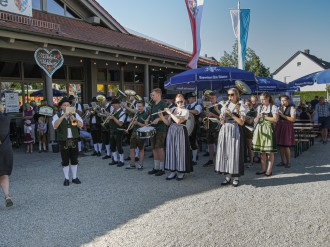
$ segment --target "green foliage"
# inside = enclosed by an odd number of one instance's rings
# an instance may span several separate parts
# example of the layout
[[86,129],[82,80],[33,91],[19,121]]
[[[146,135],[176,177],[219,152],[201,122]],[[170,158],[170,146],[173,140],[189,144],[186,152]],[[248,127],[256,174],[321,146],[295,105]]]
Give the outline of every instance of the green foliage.
[[[255,51],[250,48],[247,48],[246,54],[245,69],[246,71],[250,71],[254,73],[257,76],[265,77],[269,77],[270,75],[270,70],[261,62],[260,58],[255,52]],[[233,44],[233,49],[231,53],[224,52],[224,54],[220,59],[220,65],[222,66],[229,67],[233,67],[237,68],[238,66],[238,44],[237,39],[234,45]]]
[[325,91],[306,91],[302,92],[295,92],[294,95],[300,95],[300,101],[303,102],[309,102],[315,98],[315,96],[319,96],[320,97],[322,96],[326,98],[327,96],[327,92]]

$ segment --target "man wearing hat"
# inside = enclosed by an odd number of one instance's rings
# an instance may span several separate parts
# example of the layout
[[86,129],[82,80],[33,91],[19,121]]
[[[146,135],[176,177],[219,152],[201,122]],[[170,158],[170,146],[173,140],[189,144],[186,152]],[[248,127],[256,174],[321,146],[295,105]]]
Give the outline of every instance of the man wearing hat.
[[66,111],[66,108],[71,106],[71,102],[68,98],[64,97],[59,103],[60,111],[56,114],[53,117],[52,125],[56,131],[58,144],[59,143],[62,161],[63,170],[65,179],[64,182],[64,186],[69,186],[69,164],[71,161],[72,183],[79,184],[82,183],[77,176],[78,158],[78,150],[77,146],[79,135],[79,128],[83,128],[83,121],[79,115],[75,113],[70,113]]
[[[101,118],[97,113],[96,111],[92,111],[90,112],[89,123],[91,132],[94,148],[94,154],[93,152],[92,156],[101,156],[102,144],[102,139],[101,122],[102,122]],[[92,100],[92,102],[97,102],[97,100],[95,96]]]
[[[113,165],[117,164],[118,168],[124,165],[124,155],[122,145],[123,134],[124,132],[117,129],[122,127],[124,123],[126,117],[125,112],[121,107],[120,105],[120,101],[118,99],[114,99],[111,103],[113,110],[108,118],[109,120],[108,126],[109,130],[110,147],[112,154],[113,159],[111,163],[109,163],[109,165]],[[118,159],[118,153],[119,155],[119,162]]]
[[197,153],[198,149],[197,136],[197,132],[199,125],[199,116],[202,111],[202,107],[198,104],[196,96],[198,96],[193,92],[191,92],[186,94],[186,98],[188,99],[188,103],[187,108],[189,111],[189,112],[193,114],[195,118],[195,123],[194,128],[190,136],[189,135],[189,139],[192,151],[193,159],[192,158],[193,165],[196,165],[197,163]]
[[[107,159],[111,158],[110,141],[109,136],[110,138],[110,134],[108,129],[102,127],[101,129],[102,135],[101,133],[102,141],[102,142],[106,149],[106,155],[101,159]],[[107,97],[101,104],[103,109],[107,112],[112,112],[113,110],[113,108],[111,104],[112,100],[113,100],[112,97]]]

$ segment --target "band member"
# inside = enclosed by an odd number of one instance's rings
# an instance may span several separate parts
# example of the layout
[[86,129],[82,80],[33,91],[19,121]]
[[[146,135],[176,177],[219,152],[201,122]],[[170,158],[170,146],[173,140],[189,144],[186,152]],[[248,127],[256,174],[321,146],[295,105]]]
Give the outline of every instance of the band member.
[[79,135],[79,128],[83,128],[83,123],[81,118],[78,114],[66,112],[66,108],[71,106],[71,102],[68,98],[64,97],[59,103],[59,107],[61,108],[61,111],[53,116],[52,124],[57,133],[57,140],[59,144],[61,154],[63,170],[65,179],[64,182],[64,186],[69,186],[69,164],[71,161],[72,183],[81,184],[81,182],[77,176],[78,160],[78,150],[77,146]]
[[[258,175],[262,175],[271,176],[274,162],[274,155],[277,151],[276,141],[275,138],[274,123],[276,123],[278,119],[278,109],[274,104],[273,100],[271,96],[268,92],[265,92],[260,95],[261,105],[257,109],[257,116],[254,120],[257,124],[253,134],[252,145],[252,150],[255,152],[261,153],[261,160],[262,170],[256,173]],[[266,166],[266,156],[268,156],[268,169]]]
[[186,98],[188,99],[188,103],[187,108],[189,111],[189,112],[193,114],[195,118],[195,123],[194,128],[189,138],[190,138],[190,143],[192,151],[192,159],[193,165],[197,165],[197,156],[198,148],[197,137],[197,133],[199,126],[199,116],[202,111],[202,108],[198,103],[196,99],[196,94],[193,92],[186,94]]
[[319,103],[316,104],[315,109],[313,116],[316,115],[318,116],[318,123],[321,124],[321,133],[322,143],[327,145],[328,129],[330,129],[330,104],[329,102],[325,102],[325,98],[324,97],[320,97],[319,99]]
[[45,118],[46,117],[41,116],[39,117],[38,118],[38,122],[37,129],[39,145],[39,153],[43,152],[42,151],[42,146],[45,153],[46,152],[47,152],[46,146],[47,140],[47,124]]
[[186,126],[185,125],[189,117],[189,110],[185,109],[184,103],[185,101],[183,94],[178,94],[175,98],[176,108],[168,109],[170,108],[165,108],[166,113],[170,115],[168,116],[164,117],[163,113],[159,113],[159,116],[166,125],[170,125],[167,133],[166,144],[166,150],[165,169],[171,171],[171,174],[165,180],[171,180],[177,177],[177,180],[181,180],[184,178],[185,174],[193,171],[193,166],[192,166],[190,149],[189,138]]
[[169,94],[164,94],[163,98],[167,106],[167,108],[171,109],[177,106],[175,104],[174,101],[173,103],[174,99],[173,95]]
[[137,133],[137,129],[142,127],[145,126],[145,119],[147,119],[148,115],[145,111],[144,108],[145,106],[144,102],[137,102],[136,106],[138,111],[132,119],[131,125],[133,125],[132,132],[130,140],[130,158],[131,162],[129,166],[126,167],[126,169],[135,169],[136,167],[136,153],[135,151],[138,147],[139,151],[139,164],[137,165],[137,169],[141,170],[143,169],[144,159],[144,146],[145,140],[141,138],[138,138]]
[[244,134],[243,127],[247,110],[244,104],[239,103],[239,92],[236,88],[232,88],[228,90],[228,97],[229,99],[225,106],[221,108],[221,112],[220,119],[222,126],[220,130],[218,141],[215,170],[218,173],[226,175],[225,179],[220,185],[229,185],[233,176],[234,179],[232,185],[236,188],[239,184],[239,177],[244,175],[244,151],[245,147]]
[[[120,106],[120,102],[118,99],[114,99],[111,103],[113,110],[109,116],[107,116],[107,119],[109,119],[109,131],[110,147],[112,154],[113,159],[111,163],[109,163],[109,165],[113,165],[117,164],[118,167],[124,166],[124,155],[122,145],[123,133],[124,132],[117,129],[121,127],[122,127],[124,123],[126,116],[124,111]],[[118,159],[118,153],[119,155],[119,162]]]
[[254,120],[257,114],[257,113],[252,106],[252,103],[250,99],[245,99],[245,105],[248,111],[246,115],[245,122],[244,131],[246,139],[247,148],[249,160],[250,164],[246,166],[248,168],[252,167],[254,164],[254,159],[253,161],[254,154],[252,150],[252,145],[253,131],[251,131],[251,129],[253,130],[254,124]]
[[167,127],[158,115],[159,114],[153,114],[164,110],[166,106],[164,101],[161,100],[162,92],[160,88],[152,89],[151,98],[153,102],[155,103],[151,105],[151,112],[150,119],[152,126],[156,128],[156,133],[151,139],[151,145],[153,150],[154,164],[154,168],[147,173],[151,175],[153,174],[156,176],[160,176],[165,174],[164,167],[164,149],[166,134]]
[[[110,134],[108,128],[103,128],[102,126],[101,130],[101,134],[102,142],[106,149],[106,156],[105,156],[101,159],[107,159],[111,158],[110,141]],[[106,100],[105,100],[101,103],[101,107],[107,112],[111,112],[113,111],[113,107],[111,105],[112,99],[111,97],[107,97]]]
[[258,102],[258,97],[254,95],[252,95],[251,98],[252,108],[256,111],[258,106],[260,105]]
[[212,107],[206,109],[206,117],[207,115],[206,121],[205,119],[208,128],[206,128],[207,134],[207,141],[209,153],[209,161],[208,161],[202,166],[204,167],[215,164],[214,163],[214,155],[215,145],[216,145],[218,141],[219,131],[219,126],[216,122],[212,122],[209,118],[219,118],[220,112],[221,112],[221,108],[222,107],[217,104],[217,94],[214,92],[210,92],[208,98],[212,105]]
[[[91,110],[90,113],[89,123],[94,147],[94,151],[92,155],[93,156],[101,156],[102,146],[102,135],[101,118],[96,110]],[[96,98],[92,100],[94,101],[92,102],[97,102]]]
[[290,147],[294,146],[295,142],[294,130],[293,125],[296,119],[296,112],[294,107],[289,105],[289,97],[285,95],[280,96],[281,105],[278,111],[279,116],[279,120],[276,125],[276,138],[277,144],[280,148],[281,162],[276,166],[284,166],[287,168],[291,168],[291,156]]
[[[72,103],[71,103],[73,108],[74,106],[76,109],[76,114],[77,114],[81,117],[83,114],[83,110],[82,106],[79,102],[78,100],[78,96],[71,95],[70,94],[69,99]],[[78,145],[78,150],[79,154],[83,155],[84,156],[83,152],[82,151],[82,144],[81,139],[79,134]]]
[[4,194],[5,199],[6,207],[10,207],[14,205],[9,194],[9,176],[11,175],[13,167],[13,156],[12,145],[10,141],[10,117],[5,113],[5,107],[0,101],[0,186]]

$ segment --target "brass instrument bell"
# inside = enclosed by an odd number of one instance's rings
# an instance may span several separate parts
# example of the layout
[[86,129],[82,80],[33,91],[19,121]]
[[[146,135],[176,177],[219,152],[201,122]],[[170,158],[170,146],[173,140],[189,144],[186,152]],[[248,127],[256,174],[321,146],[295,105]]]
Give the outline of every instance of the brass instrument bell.
[[236,86],[240,93],[241,94],[251,94],[251,92],[252,92],[250,87],[244,82],[240,80],[236,80],[235,83]]

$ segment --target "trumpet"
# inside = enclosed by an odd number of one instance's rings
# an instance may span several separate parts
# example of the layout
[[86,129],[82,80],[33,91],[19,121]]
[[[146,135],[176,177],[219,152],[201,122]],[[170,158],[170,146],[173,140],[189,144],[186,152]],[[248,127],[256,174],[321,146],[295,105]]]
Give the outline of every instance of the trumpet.
[[112,113],[108,113],[106,117],[102,123],[101,124],[102,127],[105,128],[105,126],[110,120],[110,118],[114,115]]
[[77,126],[78,125],[78,121],[74,116],[72,112],[71,113],[70,111],[69,116],[71,123],[72,126]]
[[127,133],[133,128],[135,124],[134,123],[137,119],[138,112],[136,113],[135,114],[133,118],[132,118],[130,123],[125,131]]

